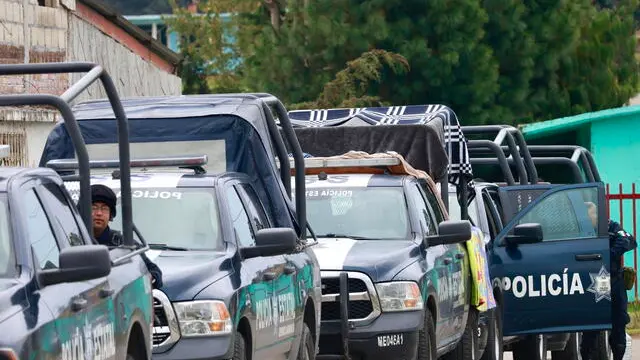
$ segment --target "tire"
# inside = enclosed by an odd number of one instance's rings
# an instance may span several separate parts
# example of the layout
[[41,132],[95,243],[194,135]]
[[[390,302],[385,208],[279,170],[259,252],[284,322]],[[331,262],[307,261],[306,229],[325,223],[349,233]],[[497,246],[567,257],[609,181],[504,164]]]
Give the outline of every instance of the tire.
[[437,352],[435,332],[435,326],[433,318],[430,311],[426,310],[424,314],[424,324],[423,329],[419,331],[417,358],[419,360],[437,360]]
[[581,333],[572,333],[569,338],[566,345],[564,350],[560,351],[552,351],[552,360],[581,360],[580,349]]
[[502,328],[501,309],[497,307],[489,311],[488,318],[489,322],[487,339],[487,343],[481,358],[481,360],[503,360],[503,337]]
[[297,360],[315,360],[315,348],[314,339],[310,330],[306,322],[303,325],[302,340],[299,349],[298,353]]
[[515,344],[513,351],[513,360],[546,360],[547,356],[546,336],[542,335],[532,335],[521,341]]
[[476,360],[478,355],[478,313],[477,309],[470,307],[466,326],[462,337],[454,349],[450,352],[446,354],[443,358],[447,360]]
[[246,360],[247,356],[246,351],[246,341],[243,334],[239,332],[236,332],[235,334],[234,351],[233,356],[233,360]]

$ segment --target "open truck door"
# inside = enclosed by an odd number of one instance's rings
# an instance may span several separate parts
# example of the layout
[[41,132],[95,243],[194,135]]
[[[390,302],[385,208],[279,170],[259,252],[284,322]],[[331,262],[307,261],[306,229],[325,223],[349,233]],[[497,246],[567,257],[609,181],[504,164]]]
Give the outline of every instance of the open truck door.
[[[503,293],[504,317],[510,319],[504,326],[504,335],[515,335],[611,329],[611,301],[609,275],[610,267],[610,256],[606,217],[600,217],[594,228],[589,216],[586,203],[591,202],[601,211],[605,211],[606,203],[604,185],[600,183],[577,184],[553,186],[546,190],[513,216],[493,242],[489,251],[492,258],[491,271],[492,277],[499,281]],[[513,194],[522,195],[522,191],[513,188],[501,189],[502,196]],[[543,190],[544,186],[528,187],[533,191]],[[513,201],[508,202],[513,209]]]

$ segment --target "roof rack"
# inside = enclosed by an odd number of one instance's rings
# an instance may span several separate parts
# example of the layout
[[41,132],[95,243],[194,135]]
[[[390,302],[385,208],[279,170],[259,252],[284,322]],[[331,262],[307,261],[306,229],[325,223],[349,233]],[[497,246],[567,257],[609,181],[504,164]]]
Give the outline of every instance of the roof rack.
[[[496,133],[493,143],[499,146],[503,146],[503,142],[506,140],[509,151],[509,158],[514,159],[519,181],[521,185],[530,184],[537,184],[537,171],[533,162],[522,133],[515,127],[508,125],[480,125],[478,126],[462,126],[463,133],[468,134],[492,134]],[[470,147],[470,153],[477,153],[477,150],[481,150],[481,146],[475,146],[473,152]],[[469,140],[470,142],[479,140]]]
[[[87,228],[91,230],[90,182],[89,155],[77,121],[72,111],[69,103],[79,96],[82,92],[99,79],[102,83],[118,123],[118,138],[121,178],[123,229],[124,245],[134,247],[133,237],[134,225],[132,219],[130,172],[129,162],[130,158],[128,121],[120,100],[115,86],[111,78],[101,65],[88,62],[69,62],[63,63],[0,64],[0,76],[38,74],[86,73],[82,78],[67,89],[62,95],[40,94],[0,95],[0,106],[48,105],[57,109],[63,117],[65,126],[71,138],[78,160],[78,165],[80,177],[80,194],[79,207],[80,213]],[[149,249],[140,233],[136,231],[144,246],[118,259],[117,262],[121,262]]]
[[0,145],[0,159],[2,159],[6,158],[10,156],[10,145]]
[[[176,167],[188,169],[193,169],[198,174],[207,173],[203,166],[207,165],[208,159],[207,155],[200,155],[198,156],[186,156],[172,157],[150,158],[134,159],[130,161],[130,168],[137,168],[166,167]],[[63,171],[74,170],[78,168],[78,162],[74,159],[55,159],[47,162],[47,167],[54,169],[56,171]],[[103,169],[120,168],[120,160],[90,160],[88,166],[92,169]],[[62,176],[66,180],[77,179],[74,175]]]

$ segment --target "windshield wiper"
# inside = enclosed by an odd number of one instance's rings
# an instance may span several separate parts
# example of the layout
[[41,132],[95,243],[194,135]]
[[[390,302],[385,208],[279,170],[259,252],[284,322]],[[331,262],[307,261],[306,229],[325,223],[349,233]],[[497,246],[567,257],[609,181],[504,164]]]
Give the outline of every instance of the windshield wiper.
[[356,240],[375,240],[377,239],[367,237],[350,235],[342,234],[328,233],[330,234],[316,235],[316,238],[346,238]]
[[189,251],[189,249],[184,247],[168,246],[170,245],[164,244],[154,243],[150,243],[148,244],[151,249],[163,250],[180,251]]

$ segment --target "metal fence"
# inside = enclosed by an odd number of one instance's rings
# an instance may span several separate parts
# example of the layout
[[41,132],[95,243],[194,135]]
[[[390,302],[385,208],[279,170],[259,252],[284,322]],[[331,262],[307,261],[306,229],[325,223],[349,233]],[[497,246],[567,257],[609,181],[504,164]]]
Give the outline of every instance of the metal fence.
[[[611,184],[606,184],[606,195],[609,203],[608,212],[609,218],[619,222],[624,229],[638,238],[637,226],[638,218],[637,207],[640,199],[640,195],[637,191],[635,182],[629,186],[621,184],[612,188]],[[624,261],[625,265],[635,268],[638,272],[638,257],[640,249],[636,249],[625,254]],[[638,287],[640,283],[636,278],[636,285],[632,290],[628,291],[629,301],[638,301],[640,300]]]

